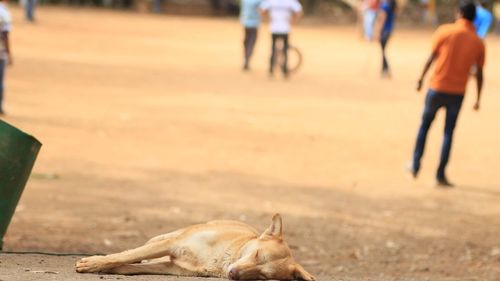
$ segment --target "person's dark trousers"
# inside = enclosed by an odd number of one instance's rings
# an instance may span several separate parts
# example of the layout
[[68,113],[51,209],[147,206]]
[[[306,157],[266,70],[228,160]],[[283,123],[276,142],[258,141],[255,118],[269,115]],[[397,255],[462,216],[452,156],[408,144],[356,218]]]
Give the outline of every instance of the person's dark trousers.
[[244,69],[248,69],[249,67],[250,59],[252,56],[257,38],[258,33],[258,29],[256,28],[245,27],[244,49],[245,62],[244,63]]
[[282,41],[283,61],[282,70],[285,76],[288,75],[288,56],[289,38],[288,34],[272,34],[272,49],[270,61],[270,67],[269,71],[271,75],[274,71],[274,67],[276,63],[276,55],[277,50],[276,49],[278,41]]
[[36,4],[36,0],[26,0],[25,7],[26,14],[26,18],[28,21],[33,22],[34,20],[34,12]]
[[153,11],[154,13],[158,13],[158,14],[162,12],[162,0],[153,0]]
[[448,163],[451,149],[454,130],[464,97],[462,94],[450,94],[439,92],[429,89],[426,97],[424,110],[422,118],[422,122],[419,130],[415,147],[413,161],[413,169],[418,172],[424,152],[428,131],[433,121],[438,110],[443,106],[446,110],[446,116],[444,133],[444,137],[442,145],[440,163],[436,175],[437,179],[445,179],[445,168]]
[[6,60],[4,59],[0,59],[0,113],[3,113],[3,101],[4,83],[4,76],[5,72]]
[[389,31],[382,31],[381,35],[380,40],[382,51],[382,72],[385,73],[389,71],[389,66],[386,55],[386,47],[391,34],[391,32]]

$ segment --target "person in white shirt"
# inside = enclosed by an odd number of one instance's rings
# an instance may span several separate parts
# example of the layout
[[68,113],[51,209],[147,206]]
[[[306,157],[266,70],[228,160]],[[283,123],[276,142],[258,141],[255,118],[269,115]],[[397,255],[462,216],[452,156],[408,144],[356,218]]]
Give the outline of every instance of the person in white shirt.
[[7,7],[6,1],[0,0],[0,115],[6,114],[4,113],[3,106],[4,78],[5,68],[7,64],[11,65],[13,61],[12,61],[10,45],[9,38],[9,33],[11,30],[11,18],[10,13]]
[[283,47],[284,62],[282,69],[284,76],[288,76],[287,56],[289,36],[292,21],[298,20],[302,14],[302,6],[298,0],[264,0],[260,7],[262,15],[270,18],[270,28],[272,35],[272,48],[269,71],[270,75],[273,75],[276,56],[276,46],[278,41],[282,41]]

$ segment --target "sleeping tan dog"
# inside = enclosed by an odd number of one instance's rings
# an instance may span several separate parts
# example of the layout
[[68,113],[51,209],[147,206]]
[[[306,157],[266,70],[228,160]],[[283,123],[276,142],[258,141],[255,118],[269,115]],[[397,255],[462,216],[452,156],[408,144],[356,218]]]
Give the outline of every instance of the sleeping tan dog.
[[277,214],[272,217],[272,222],[268,229],[260,235],[255,229],[244,223],[235,221],[212,221],[205,224],[195,225],[153,238],[141,247],[119,253],[102,256],[85,257],[76,263],[76,271],[82,273],[98,272],[118,274],[166,274],[184,276],[217,277],[228,278],[234,280],[264,280],[268,279],[283,280],[297,280],[314,281],[314,277],[303,269],[294,259],[288,246],[283,239],[281,215]]

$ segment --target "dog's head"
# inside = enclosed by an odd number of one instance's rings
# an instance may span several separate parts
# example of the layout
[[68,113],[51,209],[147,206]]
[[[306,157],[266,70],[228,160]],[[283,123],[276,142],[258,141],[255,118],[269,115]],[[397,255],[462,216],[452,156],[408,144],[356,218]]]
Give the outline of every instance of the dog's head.
[[315,279],[312,275],[305,271],[303,267],[296,263],[288,246],[283,239],[282,228],[282,220],[280,214],[273,215],[272,222],[268,229],[257,239],[251,242],[244,250],[241,258],[229,266],[228,271],[228,277],[233,280],[297,280],[314,281]]

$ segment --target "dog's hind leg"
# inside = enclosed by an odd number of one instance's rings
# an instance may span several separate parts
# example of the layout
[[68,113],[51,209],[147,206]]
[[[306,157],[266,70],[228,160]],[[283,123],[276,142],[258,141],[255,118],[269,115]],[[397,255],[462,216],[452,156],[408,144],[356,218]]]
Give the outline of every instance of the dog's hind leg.
[[170,255],[172,251],[171,247],[175,240],[176,239],[164,239],[166,240],[155,241],[140,247],[119,253],[102,256],[95,256],[84,258],[76,263],[76,271],[82,273],[100,272],[123,265],[137,263],[143,260],[153,259],[168,256]]
[[152,238],[148,241],[147,240],[146,245],[151,243],[163,240],[176,238],[180,235],[185,231],[185,229],[182,229],[175,231],[165,234],[157,236]]

